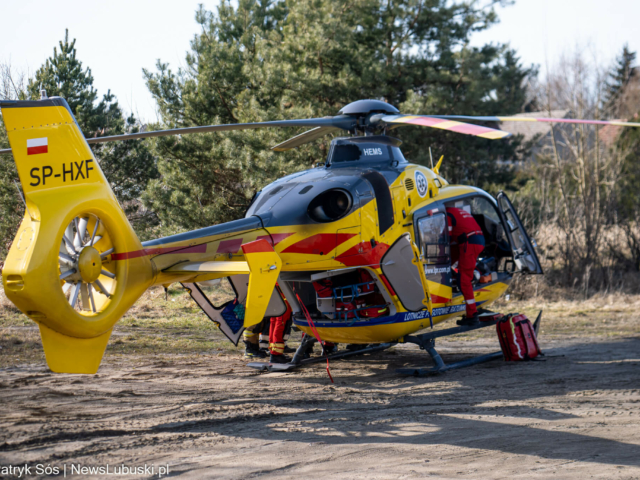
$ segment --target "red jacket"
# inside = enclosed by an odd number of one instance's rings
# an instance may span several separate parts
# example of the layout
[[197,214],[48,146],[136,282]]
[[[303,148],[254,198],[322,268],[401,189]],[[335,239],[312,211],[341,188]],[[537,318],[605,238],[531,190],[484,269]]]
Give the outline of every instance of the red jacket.
[[483,235],[482,230],[475,220],[472,215],[465,210],[458,208],[446,208],[449,234],[451,246],[464,243],[473,235]]

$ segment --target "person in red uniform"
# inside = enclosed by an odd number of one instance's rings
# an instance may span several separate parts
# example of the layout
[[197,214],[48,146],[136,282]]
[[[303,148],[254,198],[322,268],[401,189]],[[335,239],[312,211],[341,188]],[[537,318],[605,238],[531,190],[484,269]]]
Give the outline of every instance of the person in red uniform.
[[485,244],[484,237],[481,229],[471,214],[464,209],[452,207],[446,209],[451,249],[452,263],[458,260],[459,283],[460,289],[464,297],[466,305],[466,317],[457,323],[463,325],[470,325],[478,322],[478,316],[472,283],[474,272],[479,254],[483,251]]
[[292,316],[292,310],[288,302],[278,286],[276,286],[277,291],[279,292],[287,308],[285,313],[281,316],[275,317],[271,317],[269,331],[269,341],[270,363],[288,363],[291,359],[284,354],[285,348],[284,337],[285,327]]

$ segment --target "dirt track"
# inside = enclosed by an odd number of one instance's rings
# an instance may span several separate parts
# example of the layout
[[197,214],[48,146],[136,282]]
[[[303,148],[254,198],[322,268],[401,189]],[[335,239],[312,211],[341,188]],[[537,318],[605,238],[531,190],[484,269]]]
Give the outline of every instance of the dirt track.
[[[393,372],[399,366],[426,364],[426,356],[412,345],[352,361],[332,363],[335,385],[331,385],[322,364],[294,374],[258,374],[244,366],[244,361],[235,356],[170,357],[161,362],[138,358],[126,364],[107,358],[97,376],[55,375],[39,365],[0,369],[0,395],[4,402],[0,414],[0,464],[103,465],[170,464],[170,473],[188,478],[353,478],[421,478],[429,475],[440,478],[640,478],[640,338],[598,338],[545,342],[546,361],[514,364],[498,361],[430,378],[401,378]],[[495,350],[496,339],[476,339],[470,342],[440,342],[446,361]]]

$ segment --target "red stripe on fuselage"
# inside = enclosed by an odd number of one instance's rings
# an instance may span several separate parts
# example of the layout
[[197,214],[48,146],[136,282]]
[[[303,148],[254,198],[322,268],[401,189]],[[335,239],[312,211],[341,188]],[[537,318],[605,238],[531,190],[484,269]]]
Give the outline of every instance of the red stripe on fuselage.
[[286,248],[282,253],[295,253],[321,255],[326,255],[336,248],[338,246],[355,236],[357,234],[337,233],[328,233],[326,234],[317,234],[302,240]]
[[381,259],[388,249],[389,245],[382,243],[377,244],[373,249],[371,243],[365,241],[358,244],[336,257],[336,260],[342,263],[346,266],[372,266],[375,268],[379,268]]
[[[149,255],[158,255],[172,253],[206,253],[206,244],[196,245],[198,246],[186,247],[162,247],[150,248],[129,252],[111,254],[113,260],[123,260],[136,258]],[[231,239],[221,241],[218,246],[216,253],[221,253],[225,254],[238,252],[241,248],[242,244],[242,239]],[[271,245],[273,239],[274,245],[276,245],[294,233],[283,233],[263,236],[259,236],[256,240],[266,240]]]
[[172,253],[206,253],[207,244],[202,244],[200,245],[185,247],[163,247],[149,248],[130,252],[118,253],[113,253],[111,256],[112,260],[123,260],[136,258],[144,256],[158,255]]
[[442,303],[444,304],[448,303],[451,299],[452,298],[442,297],[438,295],[432,294],[431,295],[431,299],[432,303],[438,304]]
[[255,253],[274,252],[273,248],[270,244],[266,239],[259,239],[261,240],[256,240],[242,245],[242,249],[244,254]]
[[216,253],[221,254],[219,253],[225,254],[223,253],[232,254],[238,252],[242,244],[242,238],[238,239],[223,240],[219,243],[218,248]]

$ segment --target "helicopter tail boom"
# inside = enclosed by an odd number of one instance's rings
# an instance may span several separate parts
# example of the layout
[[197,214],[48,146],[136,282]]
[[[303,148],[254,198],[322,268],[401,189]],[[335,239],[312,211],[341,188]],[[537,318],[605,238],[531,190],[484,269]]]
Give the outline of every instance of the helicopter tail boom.
[[3,268],[2,275],[6,295],[16,306],[39,325],[47,362],[52,371],[70,373],[96,373],[114,324],[152,283],[154,272],[150,259],[144,256],[116,261],[114,253],[140,250],[142,246],[115,197],[65,100],[54,97],[38,101],[0,102],[3,118],[24,194],[26,211]]

